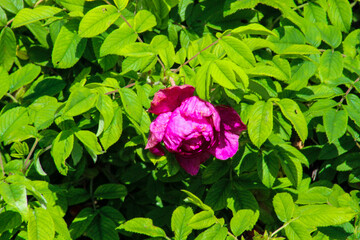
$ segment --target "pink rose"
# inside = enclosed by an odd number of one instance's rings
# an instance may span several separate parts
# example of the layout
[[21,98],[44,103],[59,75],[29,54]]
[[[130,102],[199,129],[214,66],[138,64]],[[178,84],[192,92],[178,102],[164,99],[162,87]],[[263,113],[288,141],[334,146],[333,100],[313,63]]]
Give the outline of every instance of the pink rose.
[[150,132],[148,142],[146,148],[156,155],[164,155],[164,150],[160,143],[163,142],[166,149],[175,154],[177,160],[182,168],[191,175],[195,175],[198,173],[200,164],[206,161],[212,153],[218,159],[225,160],[235,155],[238,149],[238,141],[240,134],[246,127],[235,110],[229,107],[221,106],[214,107],[211,103],[205,101],[193,95],[195,88],[189,85],[176,86],[160,90],[155,95],[150,107],[149,111],[159,116],[150,124]]

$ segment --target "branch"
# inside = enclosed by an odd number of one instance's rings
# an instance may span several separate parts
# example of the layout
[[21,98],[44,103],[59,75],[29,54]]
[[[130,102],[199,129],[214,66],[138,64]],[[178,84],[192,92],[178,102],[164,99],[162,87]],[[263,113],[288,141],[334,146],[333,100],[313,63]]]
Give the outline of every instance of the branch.
[[24,165],[23,172],[26,172],[27,169],[30,165],[30,159],[33,153],[34,152],[37,145],[39,141],[39,140],[40,139],[36,138],[34,143],[26,159],[25,160]]
[[338,105],[338,107],[342,107],[341,106],[346,97],[350,92],[353,88],[355,83],[359,81],[360,81],[360,77],[358,77],[354,82],[347,90],[345,93],[345,94],[341,99]]

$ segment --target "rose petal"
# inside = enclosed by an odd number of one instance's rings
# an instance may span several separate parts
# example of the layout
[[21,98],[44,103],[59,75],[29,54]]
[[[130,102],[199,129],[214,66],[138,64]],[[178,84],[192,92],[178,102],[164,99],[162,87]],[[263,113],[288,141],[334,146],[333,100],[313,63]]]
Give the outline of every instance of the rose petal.
[[160,143],[163,139],[165,132],[167,126],[170,119],[170,117],[172,113],[171,112],[167,112],[167,113],[160,114],[151,124],[150,127],[150,131],[149,135],[148,142],[145,149],[150,149],[154,147]]
[[148,111],[157,115],[167,112],[171,112],[181,105],[182,102],[187,98],[193,96],[195,89],[193,86],[189,85],[184,85],[180,86],[176,86],[159,90],[155,95],[150,108]]
[[163,148],[160,143],[155,146],[149,149],[149,151],[155,155],[160,156],[164,156],[165,154],[165,152]]
[[200,164],[206,161],[210,156],[211,155],[207,152],[203,152],[196,155],[186,156],[180,154],[176,154],[176,158],[181,167],[187,172],[192,175],[196,175],[198,173],[200,166]]
[[221,128],[220,133],[218,137],[218,144],[213,147],[210,151],[217,159],[225,160],[235,155],[238,149],[238,140],[241,132],[246,129],[246,125],[241,121],[240,117],[234,109],[227,107],[219,106],[215,108],[218,110],[221,120]]

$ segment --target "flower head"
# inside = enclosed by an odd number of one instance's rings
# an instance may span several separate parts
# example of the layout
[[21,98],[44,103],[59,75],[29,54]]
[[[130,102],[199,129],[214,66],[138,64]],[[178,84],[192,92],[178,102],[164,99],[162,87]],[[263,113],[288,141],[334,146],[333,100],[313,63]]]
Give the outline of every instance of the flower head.
[[193,176],[198,173],[200,164],[206,161],[211,154],[220,160],[225,160],[233,156],[238,151],[238,141],[240,134],[246,127],[235,110],[229,107],[221,106],[214,107],[211,103],[205,101],[193,95],[195,88],[189,85],[184,85],[163,89],[156,93],[150,107],[149,111],[159,116],[150,124],[150,132],[148,142],[146,148],[156,155],[164,155],[165,153],[161,143],[162,141],[167,150],[175,154],[177,160],[182,168]]

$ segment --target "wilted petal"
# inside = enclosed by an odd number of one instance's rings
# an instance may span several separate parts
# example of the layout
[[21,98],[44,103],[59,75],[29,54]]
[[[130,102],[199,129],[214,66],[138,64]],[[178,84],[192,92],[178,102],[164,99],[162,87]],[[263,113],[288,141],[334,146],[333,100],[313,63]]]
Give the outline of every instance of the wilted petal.
[[154,147],[161,142],[164,136],[166,128],[170,119],[170,117],[172,113],[171,112],[167,112],[167,113],[160,114],[151,124],[150,126],[150,130],[148,142],[145,149],[150,149]]
[[180,154],[176,154],[176,158],[182,168],[187,172],[192,175],[196,175],[198,173],[200,166],[200,164],[204,162],[210,157],[210,153],[206,152],[201,152],[203,153],[195,154],[197,155],[185,156]]
[[189,97],[193,96],[195,89],[193,86],[189,85],[184,85],[180,86],[174,86],[172,87],[159,90],[155,95],[150,108],[148,111],[150,112],[158,115],[162,113],[175,111],[174,110],[178,107],[179,107],[184,100]]
[[240,117],[234,109],[227,107],[219,106],[215,108],[218,110],[221,120],[221,128],[220,133],[218,137],[218,144],[213,147],[210,151],[217,159],[225,160],[235,155],[238,149],[238,140],[241,132],[246,129],[246,125],[241,121]]

